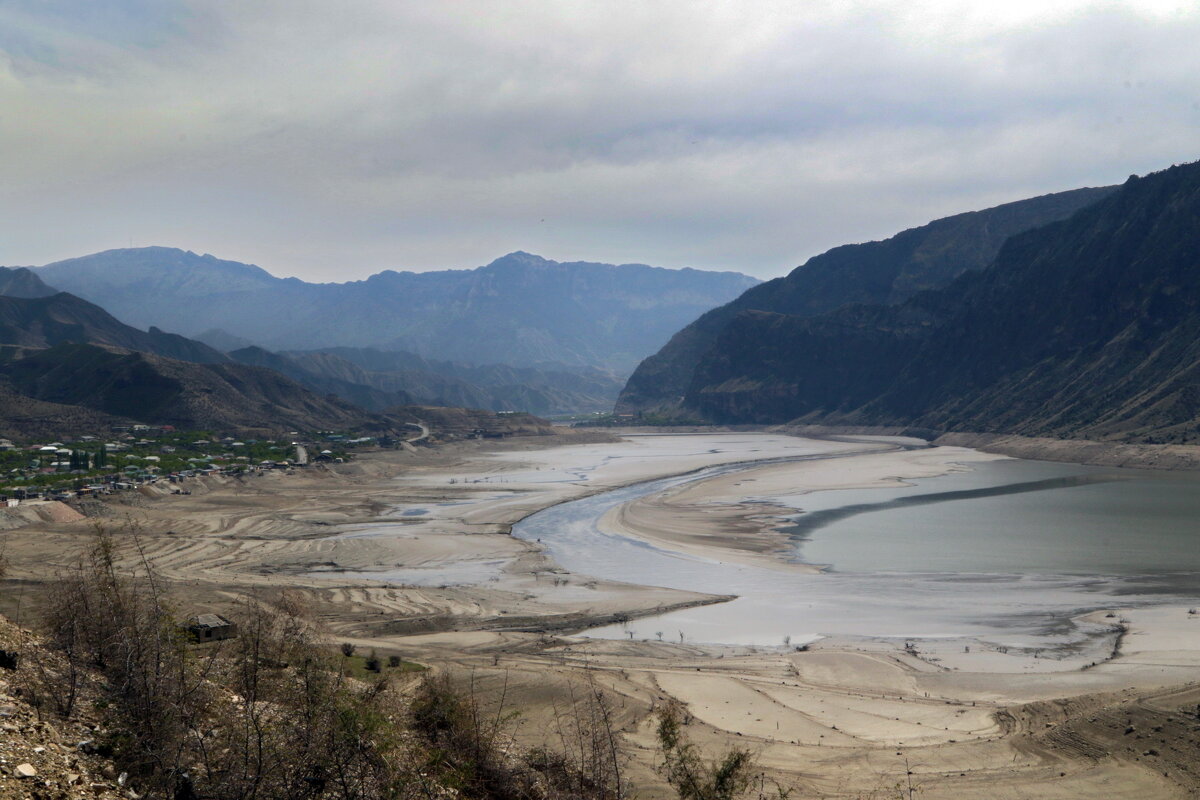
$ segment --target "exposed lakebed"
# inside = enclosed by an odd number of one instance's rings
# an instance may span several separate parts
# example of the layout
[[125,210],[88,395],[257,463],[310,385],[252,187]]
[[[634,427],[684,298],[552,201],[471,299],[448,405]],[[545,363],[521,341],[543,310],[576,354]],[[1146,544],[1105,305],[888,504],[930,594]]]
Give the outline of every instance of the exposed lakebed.
[[666,550],[636,539],[604,531],[597,522],[611,508],[672,487],[751,467],[730,465],[614,490],[545,509],[513,526],[516,537],[540,541],[558,563],[574,572],[627,582],[739,596],[732,602],[686,610],[591,631],[592,636],[652,638],[660,632],[668,639],[737,644],[780,644],[787,635],[795,643],[823,635],[941,638],[974,637],[1021,648],[1083,643],[1096,632],[1073,625],[1071,618],[1087,610],[1200,597],[1200,476],[1029,461],[1005,460],[976,464],[968,471],[914,480],[899,488],[840,489],[771,497],[772,502],[795,507],[794,558],[827,567],[823,574],[808,574],[726,562]]

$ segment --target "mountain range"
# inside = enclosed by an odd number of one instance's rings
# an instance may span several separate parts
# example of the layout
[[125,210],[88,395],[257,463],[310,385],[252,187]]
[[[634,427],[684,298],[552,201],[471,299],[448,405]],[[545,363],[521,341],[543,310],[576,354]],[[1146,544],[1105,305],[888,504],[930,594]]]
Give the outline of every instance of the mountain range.
[[676,414],[698,366],[724,330],[743,311],[765,311],[803,317],[820,315],[852,303],[895,305],[921,291],[945,286],[962,273],[987,267],[1008,237],[1061,219],[1113,192],[1115,187],[1079,189],[1037,197],[941,219],[881,241],[840,246],[809,260],[786,276],[755,286],[730,302],[707,312],[673,335],[664,347],[640,363],[622,390],[617,405],[617,412],[653,410]]
[[35,270],[46,283],[99,305],[137,328],[155,326],[193,336],[201,334],[244,346],[250,343],[271,350],[305,350],[340,347],[409,351],[427,359],[475,364],[604,369],[624,375],[679,328],[708,309],[732,299],[759,281],[738,273],[575,262],[560,263],[522,252],[514,252],[477,269],[422,272],[383,271],[364,280],[341,283],[308,283],[295,278],[278,279],[259,267],[171,248],[153,247],[113,250],[46,265]]
[[[563,264],[516,252],[480,269],[419,273],[384,272],[359,282],[318,284],[274,277],[257,267],[170,248],[153,247],[100,253],[36,268],[0,268],[0,294],[27,299],[45,298],[63,289],[70,293],[46,308],[28,307],[26,314],[50,313],[23,333],[21,344],[43,348],[64,341],[95,343],[200,363],[236,363],[270,368],[321,394],[331,394],[373,412],[409,403],[556,414],[609,410],[622,386],[625,371],[660,344],[675,326],[757,282],[745,275],[578,262]],[[132,324],[120,330],[108,324],[101,336],[88,317],[113,316]],[[67,323],[55,323],[54,313],[73,301]],[[198,339],[166,333],[158,326],[198,334]],[[0,324],[18,311],[10,305],[0,311]],[[425,355],[400,349],[402,341],[424,350]]]
[[[389,428],[388,416],[398,407],[421,405],[472,407],[508,403],[512,412],[536,404],[585,402],[588,392],[611,393],[617,384],[604,372],[591,384],[586,376],[565,372],[560,379],[578,384],[578,393],[537,389],[537,381],[546,377],[536,369],[442,365],[473,377],[491,377],[495,384],[489,391],[462,380],[425,371],[436,367],[411,354],[363,351],[275,353],[253,346],[225,354],[203,343],[153,328],[146,332],[126,325],[94,304],[64,292],[55,293],[43,284],[27,286],[39,297],[0,296],[0,398],[5,402],[0,427],[9,435],[23,435],[20,429],[38,430],[55,420],[73,419],[86,428],[119,418],[190,428],[242,429],[255,428]],[[16,413],[24,423],[3,423]]]
[[116,418],[188,428],[238,429],[389,428],[389,422],[338,398],[319,394],[273,370],[242,364],[200,342],[153,328],[146,332],[124,324],[99,307],[65,292],[30,298],[0,296],[0,391],[5,403],[0,428],[18,436],[58,423],[58,430],[98,425]]
[[[387,392],[304,369],[292,358],[255,348],[226,355],[202,343],[152,328],[148,333],[124,324],[102,309],[68,293],[46,293],[32,285],[39,297],[0,296],[0,436],[11,438],[47,437],[104,431],[113,424],[136,422],[173,426],[177,428],[249,432],[328,429],[409,434],[408,423],[419,419],[439,421],[441,433],[477,429],[545,433],[549,424],[529,414],[497,415],[489,411],[421,407],[412,395],[399,389]],[[353,372],[357,366],[330,354],[313,354],[312,362],[332,366],[339,362]]]
[[828,424],[906,426],[935,431],[965,431],[1118,441],[1190,443],[1200,440],[1200,164],[1190,164],[1131,179],[1065,218],[1010,237],[985,269],[966,271],[943,288],[918,292],[899,303],[853,304],[810,316],[744,309],[725,325],[692,371],[683,405],[708,419],[725,422],[818,422]]
[[[1189,164],[1105,187],[1047,195],[943,219],[880,241],[834,248],[779,279],[759,285],[735,273],[690,275],[645,267],[554,263],[518,252],[478,269],[427,274],[385,273],[348,284],[312,284],[273,277],[255,267],[165,248],[113,251],[36,269],[0,267],[0,432],[54,429],[55,424],[97,425],[116,418],[200,428],[394,430],[414,418],[413,406],[481,406],[494,409],[575,410],[604,407],[619,385],[613,369],[658,322],[701,300],[702,291],[749,289],[684,326],[634,371],[617,406],[721,423],[809,423],[1123,441],[1188,443],[1200,440],[1200,164]],[[58,276],[147,318],[179,313],[208,340],[127,325],[102,307],[42,279]],[[439,358],[418,350],[460,351],[473,341],[475,359]],[[465,430],[478,423],[472,412],[438,412]],[[296,346],[267,348],[257,336],[269,334]],[[166,299],[161,308],[144,301],[161,289]],[[489,356],[504,351],[511,363],[488,363]]]
[[[275,352],[213,327],[204,334],[216,346],[150,325],[147,331],[124,323],[99,305],[45,283],[43,276],[70,272],[0,267],[0,392],[6,404],[0,429],[18,436],[68,419],[90,428],[118,418],[190,428],[242,429],[323,428],[380,430],[394,426],[396,409],[418,405],[444,407],[484,408],[492,411],[556,413],[609,409],[622,383],[610,370],[587,366],[534,367],[433,360],[406,351],[340,346]],[[99,255],[77,273],[95,278],[94,285],[119,285],[142,298],[139,309],[154,308],[152,287],[172,286],[177,295],[207,298],[190,305],[206,326],[215,321],[205,314],[224,303],[212,298],[265,283],[312,290],[314,285],[275,279],[256,268],[161,248],[123,252],[140,265],[130,268],[113,262],[114,253]],[[705,274],[689,270],[682,280],[661,269],[556,264],[532,257],[512,258],[498,268],[522,271],[530,262],[547,275],[550,288],[566,274],[586,293],[613,274],[629,283],[665,280],[679,287],[709,281]],[[157,272],[154,259],[165,252],[175,267]],[[654,318],[654,311],[625,309],[630,314]],[[580,330],[597,321],[580,318],[574,321]]]

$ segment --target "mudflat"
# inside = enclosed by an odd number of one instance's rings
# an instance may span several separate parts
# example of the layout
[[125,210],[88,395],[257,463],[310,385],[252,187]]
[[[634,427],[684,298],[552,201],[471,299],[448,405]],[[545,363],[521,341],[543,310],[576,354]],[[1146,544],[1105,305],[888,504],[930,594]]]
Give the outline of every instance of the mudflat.
[[787,569],[772,495],[838,487],[865,488],[962,469],[987,456],[958,446],[906,451],[886,440],[828,441],[765,433],[616,436],[586,433],[365,454],[349,464],[247,478],[196,478],[187,497],[150,486],[102,506],[22,520],[1,535],[11,567],[0,611],[26,623],[36,614],[38,592],[90,542],[96,524],[112,530],[128,565],[144,560],[168,582],[182,610],[220,610],[248,592],[270,597],[286,589],[304,597],[337,639],[423,661],[438,669],[468,674],[485,697],[503,694],[524,720],[517,735],[531,743],[556,736],[554,723],[581,684],[592,682],[613,696],[639,797],[670,796],[654,768],[652,709],[671,697],[687,705],[695,742],[714,754],[733,744],[754,749],[767,775],[798,788],[795,796],[856,797],[989,797],[1071,798],[1105,796],[1187,797],[1200,787],[1197,704],[1200,696],[1200,618],[1172,605],[1098,612],[1093,622],[1120,619],[1119,646],[1096,666],[1029,653],[962,653],[959,644],[831,637],[807,646],[742,647],[571,636],[590,626],[724,600],[720,596],[607,581],[561,569],[537,545],[509,536],[510,525],[540,508],[628,484],[726,463],[826,455],[828,459],[766,464],[644,497],[609,513],[603,524],[662,548],[735,564],[745,561]]

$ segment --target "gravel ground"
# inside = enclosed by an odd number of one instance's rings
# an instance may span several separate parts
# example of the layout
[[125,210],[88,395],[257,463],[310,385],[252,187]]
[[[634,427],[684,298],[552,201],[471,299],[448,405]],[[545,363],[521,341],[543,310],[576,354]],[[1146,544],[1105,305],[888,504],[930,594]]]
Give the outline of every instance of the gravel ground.
[[[87,718],[92,698],[81,696],[76,706],[81,710],[80,719],[64,720],[44,704],[40,710],[30,703],[38,662],[53,670],[57,658],[41,647],[35,637],[0,617],[0,708],[0,800],[53,800],[81,798],[108,800],[137,797],[136,791],[115,770],[110,762],[91,752],[91,742],[97,739],[96,720]],[[6,657],[15,654],[17,667],[13,670]]]

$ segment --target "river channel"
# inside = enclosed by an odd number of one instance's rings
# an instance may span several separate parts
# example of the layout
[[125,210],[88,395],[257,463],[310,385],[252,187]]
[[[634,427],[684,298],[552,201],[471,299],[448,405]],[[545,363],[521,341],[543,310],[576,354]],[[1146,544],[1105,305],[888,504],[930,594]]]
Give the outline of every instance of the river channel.
[[722,562],[664,550],[639,540],[602,531],[597,523],[609,509],[670,487],[754,466],[727,465],[684,476],[646,482],[554,506],[527,517],[512,529],[515,537],[537,541],[567,570],[611,580],[736,596],[732,602],[689,609],[589,631],[589,635],[610,638],[664,636],[672,640],[733,644],[779,645],[787,636],[793,644],[824,636],[944,638],[970,637],[1018,647],[1067,645],[1086,636],[1071,618],[1089,610],[1167,602],[1195,602],[1200,595],[1200,475],[1114,469],[1020,460],[978,463],[969,471],[911,481],[908,487],[819,491],[771,500],[796,508],[793,558],[826,568],[816,575]]

